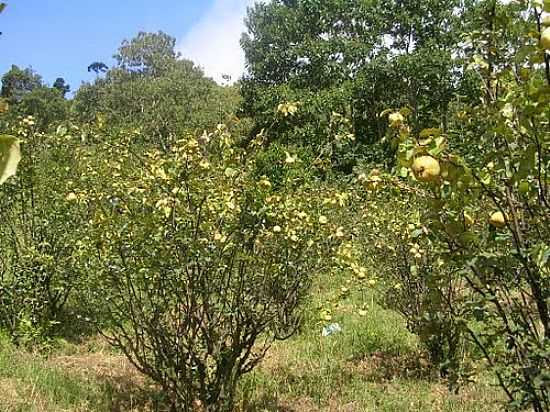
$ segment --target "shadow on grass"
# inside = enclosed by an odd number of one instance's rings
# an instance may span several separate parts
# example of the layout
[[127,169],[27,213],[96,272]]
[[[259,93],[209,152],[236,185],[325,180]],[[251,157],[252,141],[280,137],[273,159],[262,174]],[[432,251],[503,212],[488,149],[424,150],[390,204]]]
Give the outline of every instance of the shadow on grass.
[[123,377],[116,377],[118,378],[106,379],[101,388],[104,396],[105,411],[112,412],[170,412],[170,403],[166,396],[157,388],[151,385],[147,386],[141,384],[137,384],[134,379]]
[[[163,394],[158,387],[140,373],[124,356],[110,352],[108,346],[100,347],[106,343],[99,339],[81,346],[81,351],[68,355],[55,356],[49,360],[50,365],[62,371],[87,387],[86,395],[93,407],[91,410],[99,412],[162,412],[170,410],[168,400]],[[101,349],[97,352],[86,352],[89,346]]]
[[242,405],[236,409],[236,412],[255,412],[259,411],[272,412],[306,412],[311,410],[311,409],[299,404],[295,405],[290,405],[286,402],[284,402],[277,398],[271,395],[265,395],[260,398]]
[[57,315],[56,320],[57,324],[52,331],[53,336],[61,338],[73,344],[79,344],[98,334],[97,328],[88,321],[86,321],[86,317],[80,314],[84,312],[78,308],[68,307],[60,311]]
[[398,355],[390,353],[379,352],[375,352],[358,360],[351,362],[348,366],[356,372],[359,372],[364,379],[373,382],[383,382],[398,379],[430,380],[437,379],[437,372],[426,358],[421,353],[413,352],[403,355]]
[[[105,411],[112,412],[171,412],[169,399],[157,388],[151,387],[136,386],[135,381],[125,379],[114,381],[106,381],[103,385],[102,390],[105,396]],[[267,396],[236,406],[235,412],[306,412],[314,410],[298,403],[292,406],[272,396]]]

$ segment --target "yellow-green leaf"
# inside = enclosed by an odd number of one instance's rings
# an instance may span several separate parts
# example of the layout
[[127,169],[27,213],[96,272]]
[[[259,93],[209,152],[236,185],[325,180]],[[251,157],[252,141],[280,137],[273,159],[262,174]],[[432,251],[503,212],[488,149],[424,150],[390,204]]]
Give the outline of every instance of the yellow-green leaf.
[[8,178],[16,173],[17,166],[21,158],[19,142],[15,137],[4,135],[0,135],[0,184],[3,184]]

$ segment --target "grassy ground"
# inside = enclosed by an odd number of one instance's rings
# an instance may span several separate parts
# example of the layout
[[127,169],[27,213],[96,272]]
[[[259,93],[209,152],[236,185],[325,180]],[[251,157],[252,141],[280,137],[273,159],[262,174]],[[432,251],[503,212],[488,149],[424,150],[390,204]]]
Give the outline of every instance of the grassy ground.
[[[452,412],[501,411],[499,391],[491,386],[488,378],[479,378],[479,383],[468,386],[457,395],[448,393],[445,383],[434,377],[413,336],[407,332],[401,319],[394,313],[376,306],[367,296],[343,299],[332,321],[341,324],[342,332],[326,337],[321,336],[322,324],[317,321],[318,309],[331,299],[341,279],[326,279],[314,288],[304,327],[300,334],[287,341],[277,343],[257,370],[246,376],[241,385],[238,412],[266,411],[308,412],[317,411],[378,411],[447,411]],[[0,343],[0,411],[72,412],[83,411],[103,412],[124,411],[164,411],[162,395],[121,356],[110,349],[98,337],[79,344],[63,344],[47,356],[18,350],[5,341]],[[366,313],[360,314],[355,308],[364,300],[368,302]]]

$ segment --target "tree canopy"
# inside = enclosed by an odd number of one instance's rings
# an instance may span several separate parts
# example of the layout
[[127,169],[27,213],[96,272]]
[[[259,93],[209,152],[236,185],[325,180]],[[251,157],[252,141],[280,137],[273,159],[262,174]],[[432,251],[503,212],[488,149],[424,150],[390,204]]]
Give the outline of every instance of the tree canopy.
[[75,98],[75,106],[82,119],[95,120],[98,116],[103,117],[115,124],[131,124],[141,127],[149,135],[151,140],[165,148],[184,131],[204,127],[222,119],[224,114],[220,108],[231,99],[213,80],[205,77],[201,69],[192,62],[182,58],[174,51],[175,39],[162,32],[154,33],[141,33],[132,39],[123,41],[115,56],[117,64],[109,69],[103,63],[97,62],[90,65],[87,70],[106,73],[104,78],[97,78],[94,83],[83,85],[78,91]]
[[18,102],[27,94],[31,92],[35,89],[43,86],[42,77],[30,68],[21,69],[16,65],[12,65],[11,69],[2,76],[2,88],[0,94],[2,97],[14,102]]
[[302,140],[307,142],[325,135],[315,112],[336,111],[351,116],[358,142],[376,142],[384,135],[384,126],[377,114],[389,107],[410,106],[416,114],[413,124],[417,128],[433,121],[443,121],[445,111],[460,80],[460,75],[453,54],[457,47],[465,4],[458,0],[373,1],[347,0],[305,0],[285,1],[277,0],[269,3],[258,3],[250,9],[246,20],[247,33],[243,35],[241,43],[245,52],[247,73],[242,83],[243,109],[244,113],[255,113],[257,131],[274,121],[269,109],[284,100],[300,101],[304,110],[312,113],[305,121],[310,125],[311,132]]
[[52,86],[52,88],[59,90],[63,97],[70,91],[70,85],[66,83],[64,79],[60,77],[58,77],[55,81]]

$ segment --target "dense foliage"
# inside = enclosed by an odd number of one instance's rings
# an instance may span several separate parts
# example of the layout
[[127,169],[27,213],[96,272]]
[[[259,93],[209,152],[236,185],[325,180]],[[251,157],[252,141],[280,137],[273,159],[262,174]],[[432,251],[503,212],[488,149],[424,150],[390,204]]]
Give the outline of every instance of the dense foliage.
[[233,405],[237,380],[260,361],[273,341],[287,338],[295,333],[299,318],[298,308],[308,289],[313,271],[320,269],[331,242],[326,240],[310,199],[317,196],[318,190],[303,188],[297,193],[274,192],[268,178],[255,179],[252,157],[235,146],[229,130],[220,125],[214,133],[204,135],[199,139],[189,135],[175,143],[167,155],[156,149],[137,152],[130,140],[97,147],[87,167],[111,176],[75,190],[75,201],[87,205],[93,227],[89,232],[90,247],[96,256],[92,261],[96,271],[89,297],[90,317],[104,319],[108,339],[125,353],[138,369],[156,381],[171,395],[178,410],[191,410],[193,402],[207,405],[213,410],[227,410]]
[[[259,3],[249,10],[247,21],[248,32],[243,36],[242,45],[247,57],[247,73],[242,83],[243,111],[255,119],[255,132],[275,122],[272,139],[297,142],[312,145],[326,142],[330,113],[336,112],[349,118],[358,144],[371,144],[379,141],[385,134],[386,123],[378,114],[388,107],[410,106],[414,110],[413,125],[417,128],[435,123],[444,123],[448,106],[465,80],[460,71],[460,62],[452,58],[457,51],[466,4],[461,1],[415,1],[411,2],[342,0],[319,1],[278,1]],[[272,110],[281,101],[299,101],[303,110],[292,124],[279,124]]]
[[[302,333],[300,320],[312,313],[311,285],[322,278],[344,279],[328,300],[313,307],[325,338],[342,331],[339,320],[355,310],[363,319],[378,304],[400,317],[419,345],[419,356],[454,393],[491,371],[507,402],[507,409],[550,411],[550,176],[550,3],[546,1],[439,1],[275,0],[250,7],[242,40],[249,72],[234,86],[219,86],[191,62],[175,53],[175,39],[164,33],[141,33],[120,45],[112,68],[97,60],[86,68],[97,75],[93,83],[83,84],[69,100],[70,87],[60,76],[49,87],[35,71],[14,66],[1,78],[0,123],[0,330],[19,346],[35,346],[87,331],[101,334],[141,372],[160,387],[173,411],[232,411],[242,377],[260,363],[274,343]],[[350,351],[358,358],[370,355],[359,345]]]
[[157,33],[140,33],[133,40],[123,42],[115,57],[117,64],[104,72],[104,77],[98,77],[94,83],[81,86],[75,96],[74,107],[78,121],[96,122],[114,127],[127,127],[131,125],[141,130],[149,143],[153,143],[166,150],[186,131],[211,128],[216,124],[224,121],[238,100],[237,92],[229,88],[221,88],[212,80],[204,76],[201,69],[192,62],[181,58],[174,50],[176,40],[163,32]]
[[[549,235],[548,172],[549,165],[550,75],[548,68],[549,57],[544,44],[539,42],[541,9],[531,7],[528,14],[514,13],[516,7],[523,11],[520,5],[508,9],[494,8],[491,26],[495,32],[507,33],[511,22],[523,17],[518,26],[538,31],[514,32],[521,37],[514,39],[519,45],[513,65],[501,57],[511,50],[505,46],[501,49],[490,43],[482,43],[487,60],[477,54],[471,68],[479,73],[486,90],[482,105],[467,108],[448,138],[436,130],[427,131],[415,138],[404,124],[399,128],[401,166],[411,168],[417,179],[428,185],[431,200],[423,214],[423,221],[427,228],[427,236],[435,247],[434,254],[445,266],[459,268],[455,278],[463,282],[460,299],[447,299],[447,309],[460,321],[460,325],[481,350],[498,376],[499,382],[514,407],[521,408],[531,405],[536,412],[550,409],[549,377],[549,299],[550,285],[548,275],[550,250],[548,244]],[[478,149],[463,147],[474,125]],[[459,151],[448,148],[457,136],[466,138]]]

